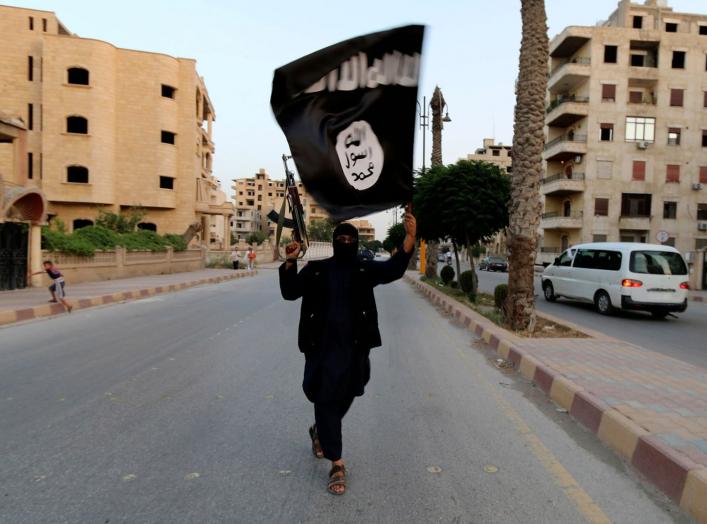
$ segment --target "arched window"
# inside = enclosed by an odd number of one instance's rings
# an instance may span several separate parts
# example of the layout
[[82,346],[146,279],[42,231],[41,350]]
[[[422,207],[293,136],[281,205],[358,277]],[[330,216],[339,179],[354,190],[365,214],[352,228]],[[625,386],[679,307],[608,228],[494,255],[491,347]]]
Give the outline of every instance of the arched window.
[[72,67],[67,70],[68,76],[68,83],[78,85],[89,85],[89,71],[86,69],[78,67]]
[[86,134],[88,133],[88,122],[86,118],[79,116],[70,116],[66,118],[67,124],[66,129],[67,133]]
[[89,184],[89,171],[86,167],[78,165],[67,166],[67,182],[76,183]]
[[82,228],[91,226],[95,225],[93,221],[88,219],[75,219],[73,222],[73,231],[75,231]]
[[139,223],[137,226],[138,229],[156,232],[157,228],[156,224],[152,223],[146,223],[142,222],[144,223]]

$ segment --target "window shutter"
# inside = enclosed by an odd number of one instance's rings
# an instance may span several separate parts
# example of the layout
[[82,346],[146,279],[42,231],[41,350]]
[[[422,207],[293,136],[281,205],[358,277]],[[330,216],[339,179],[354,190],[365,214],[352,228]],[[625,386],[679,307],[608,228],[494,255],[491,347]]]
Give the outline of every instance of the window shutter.
[[615,100],[616,88],[616,84],[602,84],[602,100]]
[[630,91],[629,96],[629,102],[632,103],[642,103],[643,99],[643,95],[641,91]]
[[699,182],[703,184],[707,184],[707,166],[701,166],[700,169],[699,178]]
[[609,199],[605,198],[595,198],[595,216],[608,216]]
[[633,169],[632,176],[633,180],[641,181],[645,181],[645,175],[646,161],[633,161]]
[[672,182],[674,183],[679,182],[680,170],[680,165],[666,165],[666,182]]
[[684,90],[680,89],[671,89],[670,100],[670,106],[675,107],[683,107],[683,96]]

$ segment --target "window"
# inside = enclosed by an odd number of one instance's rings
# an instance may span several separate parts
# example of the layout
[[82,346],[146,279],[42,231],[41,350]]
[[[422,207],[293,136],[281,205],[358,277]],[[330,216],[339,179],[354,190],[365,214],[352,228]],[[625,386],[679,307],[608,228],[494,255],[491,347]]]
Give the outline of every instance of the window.
[[707,147],[707,130],[703,130],[702,133],[702,147]]
[[572,252],[570,251],[565,251],[567,252],[563,253],[559,259],[558,265],[561,266],[568,267],[572,265],[572,259],[573,261]]
[[682,257],[679,253],[663,251],[633,251],[630,256],[630,261],[629,268],[631,272],[643,274],[674,275],[687,275],[687,268]]
[[634,142],[643,141],[653,143],[654,141],[655,127],[655,118],[633,117],[626,117],[626,125],[625,138],[627,142]]
[[45,18],[43,18],[42,21],[43,32],[47,32],[47,19]]
[[75,231],[82,228],[89,227],[94,225],[93,221],[89,219],[75,219],[73,222],[73,231]]
[[675,247],[676,239],[675,237],[669,237],[666,241],[661,244],[672,247]]
[[161,93],[162,97],[170,98],[173,99],[175,98],[176,88],[173,87],[168,85],[162,84],[161,87]]
[[28,164],[27,165],[27,178],[29,179],[33,179],[33,153],[29,152],[27,155]]
[[679,183],[680,179],[680,165],[666,165],[666,183]]
[[89,85],[89,71],[86,69],[78,67],[72,67],[67,70],[67,81],[69,84],[82,85]]
[[137,228],[141,230],[157,232],[157,228],[156,224],[152,223],[148,223],[142,222],[138,224],[137,223]]
[[176,137],[175,133],[167,131],[162,130],[161,133],[161,141],[162,143],[171,144],[175,144],[175,137]]
[[681,133],[681,128],[668,128],[668,145],[680,145]]
[[700,167],[699,176],[699,182],[703,184],[707,184],[707,166],[702,166]]
[[501,151],[493,149],[495,150],[492,150],[492,156],[496,157],[500,156],[500,152]]
[[707,91],[704,92],[703,107],[706,108],[707,108]]
[[683,51],[673,51],[672,60],[672,69],[685,69],[685,59],[686,53]]
[[32,103],[28,104],[28,120],[27,124],[28,130],[33,130],[33,122],[34,118],[33,105]]
[[614,102],[616,95],[616,84],[602,84],[602,101],[609,101]]
[[707,220],[707,204],[705,203],[700,203],[702,204],[697,204],[697,220]]
[[600,270],[617,271],[621,268],[621,252],[611,251],[587,249],[582,249],[577,252],[574,262],[573,267],[577,268],[596,269]]
[[29,81],[33,81],[33,68],[34,70],[33,58],[32,56],[28,56],[28,79]]
[[643,93],[640,91],[630,91],[629,94],[629,103],[635,103],[639,104],[643,102]]
[[597,178],[604,179],[611,179],[613,175],[613,161],[601,160],[597,160],[596,164],[597,166]]
[[613,124],[609,123],[601,123],[600,126],[600,141],[613,141],[613,134],[614,128]]
[[678,25],[679,24],[675,23],[666,22],[665,27],[665,31],[668,32],[673,33],[677,33],[678,31]]
[[643,17],[641,16],[633,16],[633,28],[638,29],[642,29],[643,25]]
[[577,268],[594,269],[595,267],[595,258],[596,250],[590,250],[582,249],[577,252],[575,257],[573,267]]
[[83,166],[76,165],[72,165],[67,167],[67,182],[74,183],[89,184],[89,172],[87,168]]
[[632,167],[632,180],[637,181],[645,181],[646,163],[645,161],[641,161],[635,160]]
[[604,50],[604,63],[617,63],[618,46],[614,45],[605,45]]
[[624,193],[622,196],[622,201],[621,216],[628,217],[650,217],[651,204],[652,198],[652,194],[636,194]]
[[643,67],[645,62],[645,56],[644,54],[636,53],[632,53],[630,56],[630,65],[634,67]]
[[595,234],[593,235],[593,239],[592,241],[596,243],[597,242],[606,242],[607,240],[607,235],[605,234]]
[[86,118],[78,116],[70,116],[66,118],[67,124],[66,129],[67,133],[84,134],[88,134],[88,122]]
[[703,25],[699,26],[699,34],[702,35],[707,35],[707,25]]
[[699,238],[695,240],[695,250],[698,250],[707,249],[707,239],[699,239]]
[[680,89],[671,89],[670,96],[670,107],[682,107],[684,98],[684,90]]
[[677,202],[671,202],[665,201],[663,208],[663,219],[676,219],[677,211]]
[[159,181],[159,187],[162,189],[174,190],[174,178],[172,177],[164,176],[160,176]]
[[608,216],[609,204],[609,198],[596,198],[595,201],[595,213],[594,211],[595,216]]
[[29,30],[34,30],[34,18],[30,16],[29,18],[28,16],[29,26]]

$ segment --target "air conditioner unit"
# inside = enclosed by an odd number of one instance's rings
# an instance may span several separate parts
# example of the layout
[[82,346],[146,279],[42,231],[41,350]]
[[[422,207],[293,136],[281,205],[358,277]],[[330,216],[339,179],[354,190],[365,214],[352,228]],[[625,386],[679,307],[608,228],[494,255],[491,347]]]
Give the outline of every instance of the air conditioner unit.
[[692,189],[695,190],[702,190],[703,188],[703,184],[701,183],[693,183],[692,185]]
[[707,231],[707,222],[702,222],[704,223],[698,223],[698,230],[701,231]]
[[575,158],[574,163],[577,164],[581,164],[583,159],[584,158],[580,155],[577,155]]
[[637,142],[637,148],[642,150],[646,150],[647,148],[647,142],[643,141],[639,142]]

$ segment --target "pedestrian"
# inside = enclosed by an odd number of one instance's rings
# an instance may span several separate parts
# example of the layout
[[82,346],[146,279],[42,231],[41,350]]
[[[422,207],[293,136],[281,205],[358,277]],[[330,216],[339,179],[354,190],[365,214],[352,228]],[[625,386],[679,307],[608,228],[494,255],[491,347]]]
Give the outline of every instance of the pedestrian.
[[233,247],[230,257],[234,271],[239,269],[239,254],[236,247]]
[[256,254],[252,247],[253,246],[249,246],[247,254],[248,268],[249,272],[253,270],[256,257]]
[[73,308],[73,307],[65,298],[65,281],[61,272],[57,266],[55,266],[51,260],[45,260],[43,263],[43,271],[29,273],[29,277],[46,272],[52,282],[48,288],[52,298],[48,301],[51,303],[55,303],[60,302],[70,314]]
[[392,282],[403,276],[414,249],[417,222],[408,208],[404,221],[406,235],[403,244],[389,260],[383,261],[360,260],[357,256],[359,238],[357,229],[349,223],[338,224],[333,233],[333,257],[318,261],[311,261],[298,272],[296,267],[301,244],[293,242],[286,247],[287,259],[279,268],[280,286],[284,300],[302,299],[298,338],[298,345],[305,358],[303,389],[306,396],[314,405],[315,424],[308,429],[314,457],[328,459],[332,462],[327,489],[333,495],[343,495],[346,488],[346,470],[342,457],[342,420],[356,396],[361,396],[370,378],[369,350],[381,345],[373,287]]

